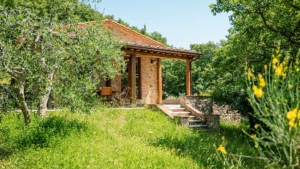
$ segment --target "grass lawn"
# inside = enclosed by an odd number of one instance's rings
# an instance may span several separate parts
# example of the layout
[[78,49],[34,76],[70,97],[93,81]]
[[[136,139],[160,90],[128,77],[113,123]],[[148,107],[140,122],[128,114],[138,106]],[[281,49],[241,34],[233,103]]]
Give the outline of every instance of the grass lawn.
[[[222,123],[220,131],[213,131],[209,132],[193,130],[182,126],[177,125],[165,115],[159,111],[146,109],[139,109],[125,110],[117,109],[101,108],[90,114],[78,113],[72,113],[64,111],[48,113],[49,118],[43,119],[32,116],[32,123],[28,126],[24,126],[22,116],[15,114],[0,115],[0,167],[5,168],[85,168],[165,168],[224,168],[220,152],[216,152],[216,148],[221,144],[224,145],[228,153],[250,155],[255,157],[255,149],[251,142],[251,139],[240,130],[246,126]],[[244,168],[262,168],[263,164],[252,158],[243,159]],[[224,135],[225,141],[221,139]]]

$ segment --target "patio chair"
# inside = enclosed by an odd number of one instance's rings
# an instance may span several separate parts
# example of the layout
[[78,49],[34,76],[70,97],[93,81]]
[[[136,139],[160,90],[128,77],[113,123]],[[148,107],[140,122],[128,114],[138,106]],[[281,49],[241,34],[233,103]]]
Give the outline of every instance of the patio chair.
[[112,95],[112,87],[102,87],[100,95],[100,97],[106,98],[102,101],[111,101]]
[[129,93],[130,87],[127,86],[123,88],[121,94],[121,98],[126,99],[127,98]]

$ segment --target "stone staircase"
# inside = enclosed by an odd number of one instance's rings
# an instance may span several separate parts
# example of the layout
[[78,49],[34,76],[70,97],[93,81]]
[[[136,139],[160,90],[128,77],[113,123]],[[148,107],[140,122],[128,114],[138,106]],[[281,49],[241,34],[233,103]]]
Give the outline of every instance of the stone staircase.
[[190,128],[198,129],[202,128],[206,128],[207,126],[203,120],[199,119],[189,111],[186,110],[186,108],[182,108],[179,104],[161,104],[157,105],[157,107],[167,114],[167,115],[173,119],[179,124],[186,126]]

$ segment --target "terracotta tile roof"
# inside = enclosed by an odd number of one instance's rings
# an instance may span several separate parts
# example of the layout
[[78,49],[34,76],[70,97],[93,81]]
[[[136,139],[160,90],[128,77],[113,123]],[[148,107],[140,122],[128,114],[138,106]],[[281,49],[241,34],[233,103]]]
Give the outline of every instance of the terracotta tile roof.
[[117,40],[128,43],[131,47],[136,46],[149,48],[166,50],[176,52],[182,52],[201,55],[201,53],[195,51],[182,48],[172,48],[165,45],[146,36],[129,28],[110,19],[109,19],[101,21],[106,29],[111,29],[116,39]]
[[199,54],[199,52],[192,50],[190,50],[182,48],[176,48],[166,47],[168,46],[163,47],[151,45],[144,44],[138,43],[129,43],[129,45],[130,45],[134,46],[132,45],[138,46],[151,48],[160,49],[169,50],[181,52],[187,52],[192,53]]
[[[107,29],[105,30],[111,31],[115,39],[122,42],[126,43],[128,44],[122,48],[126,51],[126,54],[131,53],[131,54],[136,53],[142,54],[142,55],[151,53],[161,57],[181,59],[192,59],[197,58],[203,54],[196,51],[182,48],[172,48],[165,45],[146,36],[125,26],[118,23],[110,19],[107,19],[102,21],[103,26]],[[81,22],[77,24],[78,29],[79,28],[83,28],[89,24],[94,25],[98,22],[94,21],[91,21],[93,22]],[[75,38],[76,36],[75,32],[70,32],[69,35],[71,38]],[[62,29],[71,29],[69,28],[73,25],[67,25],[61,28]],[[53,30],[52,33],[57,33],[57,31]]]
[[103,24],[106,29],[111,29],[114,35],[116,35],[116,39],[119,40],[130,43],[134,44],[135,43],[145,44],[162,47],[165,47],[165,45],[146,36],[140,33],[114,21],[110,19],[107,19],[102,21]]

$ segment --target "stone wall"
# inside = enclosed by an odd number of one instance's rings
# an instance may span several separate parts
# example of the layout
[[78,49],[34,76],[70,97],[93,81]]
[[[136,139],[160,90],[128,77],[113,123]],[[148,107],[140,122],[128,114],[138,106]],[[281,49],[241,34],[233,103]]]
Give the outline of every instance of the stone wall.
[[143,56],[142,58],[141,56],[141,82],[142,92],[141,99],[147,104],[156,104],[158,99],[157,86],[157,79],[158,81],[157,74],[157,62],[153,63],[151,63],[151,59],[155,59],[157,58],[147,57]]
[[213,114],[217,114],[220,115],[221,120],[224,121],[231,122],[240,123],[241,119],[241,117],[240,113],[237,112],[239,111],[233,110],[232,111],[228,105],[221,106],[216,104],[213,104],[212,110],[213,108]]
[[122,75],[119,74],[115,75],[114,79],[111,79],[111,83],[112,91],[121,91],[121,84],[122,86],[121,80],[121,76]]
[[188,104],[197,109],[200,113],[205,114],[213,114],[212,103],[211,105],[210,99],[209,97],[199,96],[181,96],[180,98],[180,102],[181,106],[186,107],[187,103]]
[[241,119],[241,116],[237,111],[231,110],[229,106],[228,105],[224,106],[220,106],[216,104],[212,103],[210,97],[196,96],[181,96],[180,99],[180,103],[182,107],[188,107],[188,105],[189,105],[194,108],[197,109],[200,114],[205,115],[205,117],[209,117],[206,115],[217,115],[219,116],[221,121],[223,121],[234,122],[239,123]]

